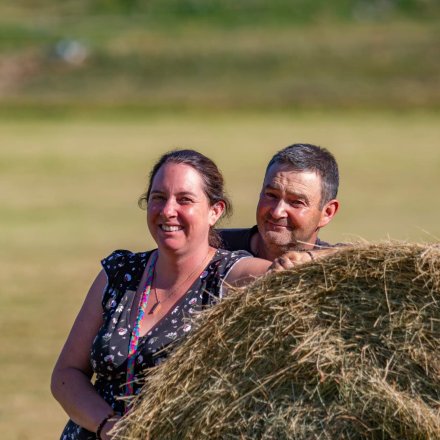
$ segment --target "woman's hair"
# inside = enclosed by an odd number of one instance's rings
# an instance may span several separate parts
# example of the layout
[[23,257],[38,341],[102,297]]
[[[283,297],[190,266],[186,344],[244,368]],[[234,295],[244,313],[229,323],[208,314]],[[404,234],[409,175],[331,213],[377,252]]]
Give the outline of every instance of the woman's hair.
[[[143,209],[147,207],[153,181],[157,173],[162,166],[168,163],[183,164],[190,166],[196,170],[201,177],[203,182],[203,189],[209,201],[210,207],[221,201],[226,205],[221,217],[232,215],[232,206],[230,201],[224,190],[224,180],[222,174],[214,162],[210,159],[197,151],[190,149],[182,149],[168,152],[161,156],[155,164],[150,172],[147,189],[140,197],[137,204]],[[214,247],[219,247],[222,243],[220,237],[216,231],[211,226],[209,236],[209,244]]]

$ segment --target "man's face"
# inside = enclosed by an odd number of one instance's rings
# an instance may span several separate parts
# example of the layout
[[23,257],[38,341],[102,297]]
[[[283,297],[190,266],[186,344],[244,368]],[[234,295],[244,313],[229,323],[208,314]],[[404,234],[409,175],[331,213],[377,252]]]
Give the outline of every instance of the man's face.
[[257,209],[257,224],[264,246],[272,252],[275,250],[281,253],[289,250],[311,248],[303,243],[314,244],[320,227],[324,226],[328,222],[324,207],[320,209],[321,193],[321,177],[314,172],[300,172],[292,171],[285,165],[273,164],[268,170],[265,177]]

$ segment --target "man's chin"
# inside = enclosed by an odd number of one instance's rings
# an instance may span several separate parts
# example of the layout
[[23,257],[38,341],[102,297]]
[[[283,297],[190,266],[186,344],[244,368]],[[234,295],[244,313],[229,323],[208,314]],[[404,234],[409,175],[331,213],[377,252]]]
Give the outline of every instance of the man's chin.
[[266,231],[263,238],[264,242],[267,246],[275,246],[283,248],[290,249],[295,248],[298,244],[295,238],[290,235],[285,234],[272,231]]

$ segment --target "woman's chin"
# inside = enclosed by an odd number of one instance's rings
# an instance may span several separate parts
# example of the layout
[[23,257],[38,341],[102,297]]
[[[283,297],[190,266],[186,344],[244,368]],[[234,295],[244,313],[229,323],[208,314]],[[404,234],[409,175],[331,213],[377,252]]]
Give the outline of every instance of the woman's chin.
[[182,240],[168,239],[157,240],[157,245],[159,250],[161,250],[169,252],[174,252],[178,253],[184,249],[184,244],[180,241]]

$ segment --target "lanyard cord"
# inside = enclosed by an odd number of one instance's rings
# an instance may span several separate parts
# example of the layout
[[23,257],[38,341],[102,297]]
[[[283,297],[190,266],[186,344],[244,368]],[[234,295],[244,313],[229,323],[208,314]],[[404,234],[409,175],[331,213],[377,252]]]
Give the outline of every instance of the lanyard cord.
[[[128,353],[127,366],[127,380],[125,394],[126,397],[131,396],[134,394],[135,369],[136,353],[138,345],[140,324],[144,316],[151,290],[154,274],[154,270],[158,255],[157,251],[151,256],[147,274],[147,278],[144,290],[143,291],[140,302],[139,311],[134,327],[130,340]],[[128,405],[126,404],[126,410]]]

